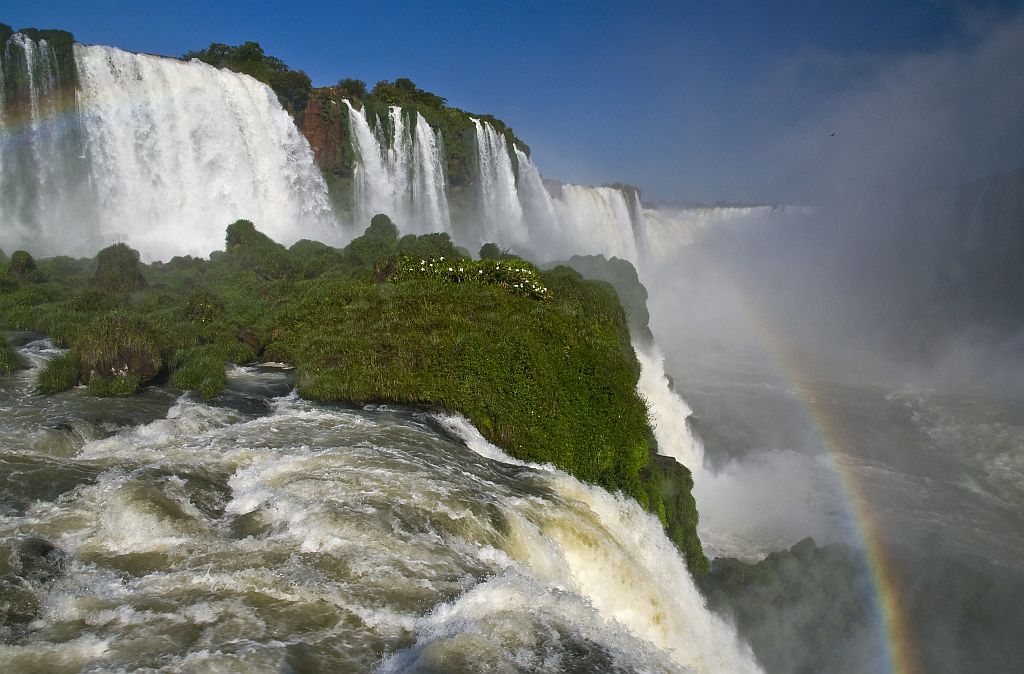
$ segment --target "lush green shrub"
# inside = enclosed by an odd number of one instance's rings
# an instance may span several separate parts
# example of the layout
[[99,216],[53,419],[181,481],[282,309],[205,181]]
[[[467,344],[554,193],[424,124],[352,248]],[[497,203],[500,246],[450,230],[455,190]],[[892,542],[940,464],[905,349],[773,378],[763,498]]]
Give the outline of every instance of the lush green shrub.
[[504,260],[518,257],[506,248],[500,248],[494,243],[484,243],[478,254],[479,259]]
[[215,345],[206,345],[189,350],[182,357],[171,378],[172,385],[183,390],[191,390],[199,392],[206,398],[212,398],[221,393],[227,387],[226,368],[228,359],[223,349]]
[[304,278],[312,278],[332,269],[336,269],[343,264],[343,256],[340,251],[322,243],[303,239],[292,245],[287,251],[298,276]]
[[22,359],[15,348],[6,337],[0,336],[0,375],[9,375],[15,370],[19,369],[23,366]]
[[405,235],[398,241],[398,253],[413,258],[437,258],[444,257],[448,259],[465,258],[470,257],[454,245],[447,233],[432,233],[421,235]]
[[138,375],[128,374],[107,377],[96,375],[90,377],[87,386],[88,392],[92,395],[100,397],[122,397],[131,396],[141,388],[141,379]]
[[[83,378],[90,382],[95,374],[103,378],[137,378],[141,382],[152,378],[160,371],[162,363],[160,346],[151,328],[145,321],[118,311],[99,315],[83,331],[76,344],[82,368]],[[118,382],[116,387],[122,391],[128,382]]]
[[350,78],[342,78],[336,85],[337,92],[342,96],[358,98],[362,98],[366,97],[368,92],[366,83],[362,80]]
[[184,315],[188,320],[200,323],[213,323],[223,319],[225,312],[225,305],[216,295],[205,289],[199,289],[187,296],[184,301],[182,310]]
[[226,233],[226,243],[227,261],[237,269],[246,269],[253,272],[263,279],[277,279],[291,277],[294,272],[290,259],[284,246],[275,242],[267,236],[257,230],[252,222],[247,220],[239,220],[229,226]]
[[12,275],[22,279],[29,279],[30,275],[36,270],[36,264],[34,258],[27,251],[21,250],[17,250],[11,256],[8,266],[9,271]]
[[72,351],[59,355],[49,360],[38,373],[36,383],[36,389],[39,393],[48,394],[54,394],[66,391],[77,385],[80,377],[80,364],[76,354]]
[[377,262],[392,255],[396,252],[398,243],[398,229],[386,215],[378,214],[373,217],[370,224],[361,236],[354,239],[342,250],[343,261],[353,269],[368,272],[372,270]]
[[140,265],[140,253],[123,243],[117,243],[101,250],[96,256],[97,266],[93,278],[93,284],[99,288],[118,291],[126,291],[144,288],[147,284]]

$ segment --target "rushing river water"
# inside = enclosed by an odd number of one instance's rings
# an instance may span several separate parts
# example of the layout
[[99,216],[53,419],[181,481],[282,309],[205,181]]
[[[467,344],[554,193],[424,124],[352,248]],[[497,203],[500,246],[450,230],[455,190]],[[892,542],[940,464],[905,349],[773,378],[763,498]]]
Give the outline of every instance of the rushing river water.
[[[210,404],[157,387],[129,399],[95,399],[79,389],[52,398],[32,394],[32,370],[0,379],[0,451],[2,602],[7,624],[0,656],[2,671],[554,671],[744,672],[758,669],[732,629],[706,609],[682,562],[655,519],[636,505],[547,467],[519,464],[489,444],[463,419],[412,409],[331,407],[306,402],[291,394],[287,371],[263,367],[235,369],[229,393]],[[20,349],[36,365],[57,351],[43,340]]]

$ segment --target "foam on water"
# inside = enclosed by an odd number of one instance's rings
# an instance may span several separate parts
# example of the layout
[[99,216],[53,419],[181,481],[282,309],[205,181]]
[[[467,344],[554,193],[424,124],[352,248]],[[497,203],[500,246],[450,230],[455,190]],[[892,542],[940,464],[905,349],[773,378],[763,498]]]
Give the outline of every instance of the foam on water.
[[[633,671],[757,671],[749,653],[726,625],[709,613],[658,521],[632,502],[585,485],[552,468],[514,463],[459,417],[433,418],[401,411],[349,411],[313,405],[291,395],[273,400],[271,413],[257,418],[180,397],[164,418],[85,444],[71,462],[99,468],[98,479],[73,486],[55,501],[39,501],[21,515],[0,518],[0,535],[29,532],[49,539],[70,555],[67,572],[39,594],[41,610],[23,647],[0,646],[0,660],[47,669],[75,658],[73,667],[111,669],[215,667],[267,671],[294,665],[300,652],[326,668],[394,671],[414,662],[482,663],[491,668],[523,666],[546,672],[590,664],[600,670],[609,664]],[[70,638],[90,647],[58,653],[51,644]],[[456,443],[433,430],[437,424],[466,441]]]

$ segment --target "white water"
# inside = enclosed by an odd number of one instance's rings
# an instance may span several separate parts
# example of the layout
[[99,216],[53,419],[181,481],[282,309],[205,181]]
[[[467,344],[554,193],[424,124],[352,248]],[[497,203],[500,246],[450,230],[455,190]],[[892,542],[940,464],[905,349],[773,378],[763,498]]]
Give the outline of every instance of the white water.
[[[551,466],[536,466],[565,507],[552,508],[536,499],[520,498],[515,505],[516,512],[511,518],[510,555],[527,566],[547,587],[579,594],[610,627],[622,626],[627,633],[650,643],[666,653],[674,664],[695,672],[760,672],[748,648],[739,642],[734,630],[708,609],[676,549],[666,537],[659,520],[630,499],[612,495],[597,487],[589,486]],[[494,609],[494,604],[515,603],[545,611],[556,610],[559,600],[544,593],[537,597],[529,583],[511,582],[505,576],[476,587],[473,592],[427,616],[426,640],[422,636],[416,645],[418,651],[469,616],[481,619]],[[443,423],[483,457],[523,466],[489,443],[462,417],[445,417]],[[575,624],[587,627],[588,619],[580,615]],[[622,639],[612,631],[610,642]]]
[[183,253],[202,255],[223,248],[223,227],[239,218],[249,219],[275,240],[289,244],[300,238],[333,238],[325,182],[314,164],[310,148],[268,87],[249,77],[194,61],[190,63],[107,48],[75,45],[75,55],[80,81],[80,101],[93,184],[97,192],[102,239],[123,239],[151,259]]
[[653,263],[670,262],[682,247],[689,245],[705,231],[724,226],[763,226],[768,219],[805,214],[809,211],[805,208],[790,206],[714,206],[690,208],[674,207],[643,208],[642,213],[644,235],[649,261]]
[[508,246],[521,247],[527,245],[529,238],[516,184],[515,174],[505,140],[489,123],[474,118],[478,156],[478,190],[480,201],[480,213],[483,223],[480,244],[489,241]]
[[357,110],[346,100],[353,142],[358,158],[354,170],[355,232],[360,233],[377,213],[388,214],[403,233],[448,232],[451,228],[443,165],[443,146],[441,140],[421,115],[417,113],[411,129],[400,107],[390,106],[387,125],[376,119],[372,128],[365,108]]
[[417,112],[414,134],[413,191],[412,203],[421,232],[445,232],[451,229],[449,209],[447,202],[442,140],[422,116]]
[[[18,131],[4,138],[3,171],[0,175],[0,246],[25,247],[36,254],[81,254],[121,240],[140,250],[145,259],[165,259],[178,254],[204,255],[222,248],[225,227],[238,218],[252,219],[262,231],[286,245],[302,237],[336,241],[324,180],[314,164],[310,148],[268,87],[247,76],[198,63],[131,53],[106,47],[74,45],[74,56],[79,78],[76,107],[58,110],[56,62],[48,45],[16,34],[8,41],[7,52],[22,55],[29,85],[27,118]],[[13,92],[5,92],[8,105]]]
[[635,193],[629,193],[617,188],[563,184],[554,202],[564,237],[576,254],[601,254],[618,257],[636,263],[638,259],[638,245],[634,232],[634,213],[637,206]]
[[[448,669],[471,663],[473,671],[532,671],[759,672],[748,650],[725,623],[707,610],[679,556],[656,519],[633,502],[586,485],[555,469],[515,462],[487,442],[463,418],[383,410],[353,411],[315,405],[291,395],[271,400],[270,411],[259,417],[179,398],[163,418],[51,455],[48,444],[0,452],[2,459],[40,464],[70,484],[59,499],[31,501],[0,520],[0,542],[26,535],[45,536],[68,555],[67,570],[48,586],[32,586],[41,607],[30,632],[18,645],[0,645],[0,669],[50,671],[57,668],[127,671],[159,667],[174,671],[280,671],[312,665],[331,671],[404,671],[412,665]],[[48,400],[16,394],[2,401],[19,417]],[[261,380],[271,374],[238,369],[232,378]],[[437,422],[464,445],[432,429]],[[115,402],[121,415],[136,401]]]
[[704,451],[702,443],[691,431],[688,422],[693,410],[671,387],[664,369],[664,356],[656,344],[644,346],[634,341],[633,346],[641,366],[641,372],[637,386],[638,393],[648,402],[653,430],[660,454],[671,457],[691,471],[695,484],[702,480],[704,472]]

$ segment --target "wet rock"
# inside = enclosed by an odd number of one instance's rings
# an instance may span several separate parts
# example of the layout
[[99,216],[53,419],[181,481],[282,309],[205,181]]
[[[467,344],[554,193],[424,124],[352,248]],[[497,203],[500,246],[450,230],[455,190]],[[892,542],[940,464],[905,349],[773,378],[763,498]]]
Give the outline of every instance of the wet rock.
[[45,539],[29,536],[20,536],[5,540],[0,545],[0,626],[17,627],[24,626],[37,616],[40,606],[39,595],[45,585],[63,573],[67,564],[67,554]]

